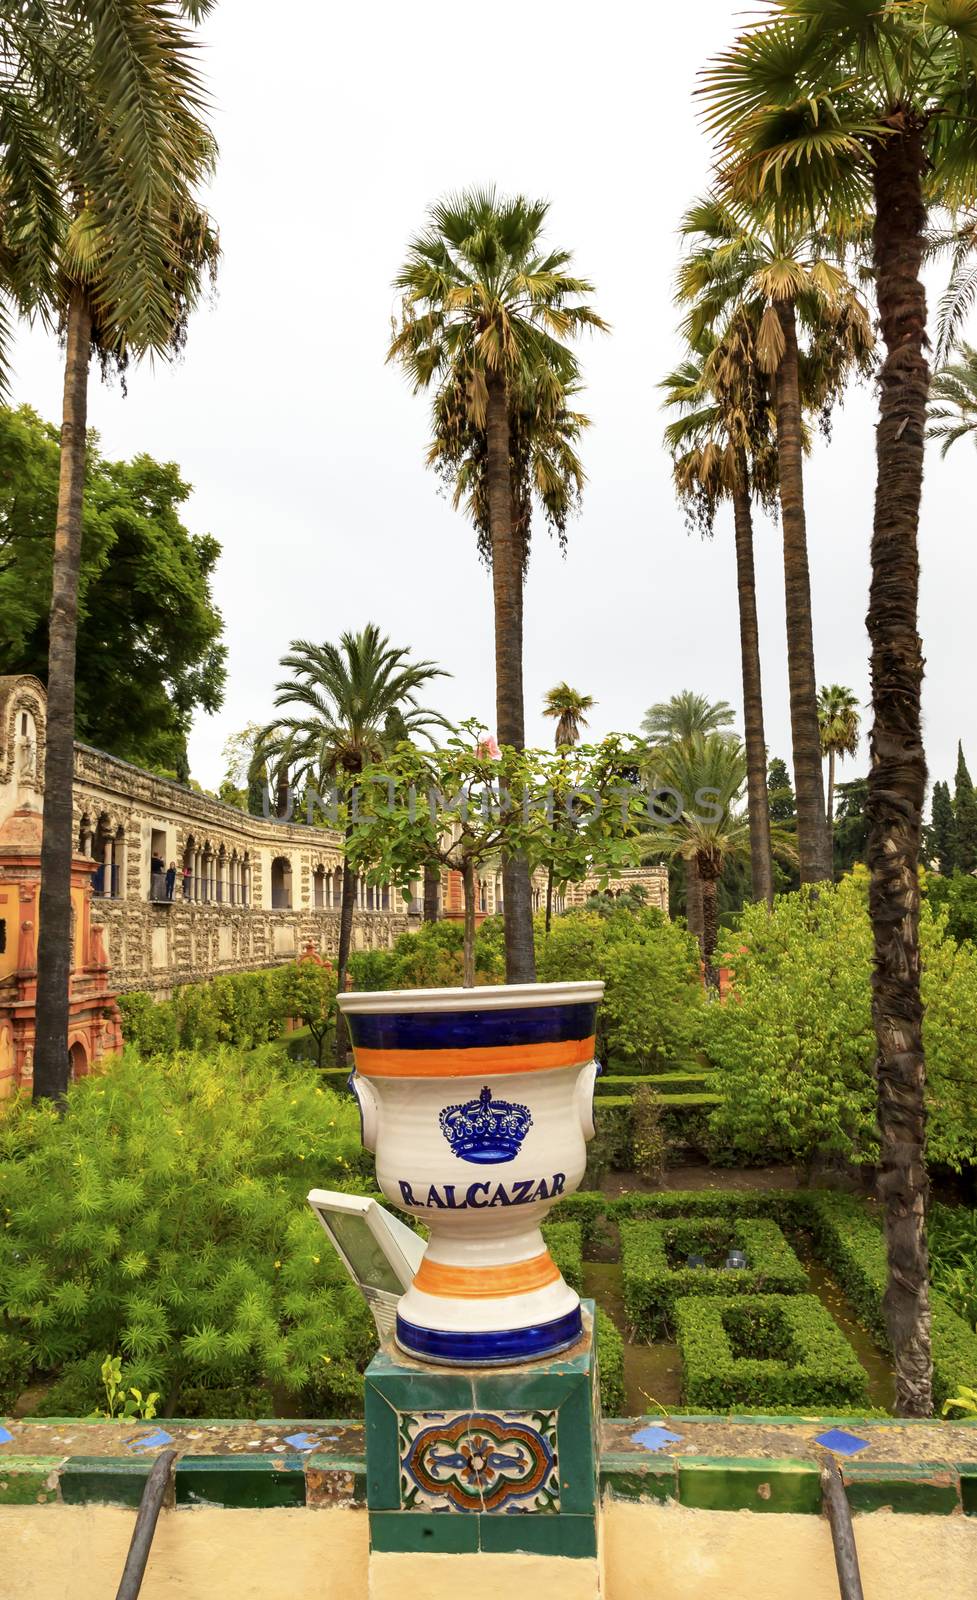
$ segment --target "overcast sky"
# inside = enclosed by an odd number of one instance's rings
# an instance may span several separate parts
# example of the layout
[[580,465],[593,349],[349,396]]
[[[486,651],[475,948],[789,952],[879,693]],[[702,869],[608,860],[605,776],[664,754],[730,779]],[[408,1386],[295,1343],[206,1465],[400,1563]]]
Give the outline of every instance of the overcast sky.
[[[679,351],[671,295],[679,215],[708,179],[709,149],[696,124],[696,70],[731,38],[741,6],[706,0],[687,8],[501,0],[488,10],[434,0],[416,14],[388,2],[340,8],[299,0],[270,9],[256,0],[225,0],[208,26],[206,60],[222,157],[210,200],[225,252],[216,305],[197,314],[183,362],[131,374],[128,398],[92,379],[90,417],[111,457],[143,451],[177,462],[194,489],[185,518],[193,531],[214,533],[224,548],[215,586],[230,654],[226,702],[219,716],[197,718],[189,746],[194,777],[213,788],[221,781],[223,741],[249,721],[269,718],[278,660],[293,638],[327,639],[373,620],[395,640],[453,673],[436,694],[447,714],[494,722],[491,589],[467,522],[444,501],[423,462],[428,406],[383,359],[396,301],[389,284],[429,203],[457,187],[490,183],[550,200],[549,239],[571,249],[613,334],[584,343],[587,489],[565,559],[538,529],[526,597],[527,738],[551,743],[553,727],[538,714],[545,689],[562,679],[597,698],[591,733],[635,729],[647,704],[686,687],[741,705],[734,556],[728,515],[710,544],[688,534],[672,493],[656,387]],[[929,455],[921,532],[926,737],[931,777],[951,775],[960,736],[977,768],[973,673],[977,568],[974,449],[961,443],[945,464]],[[853,390],[828,445],[819,444],[806,470],[817,674],[868,697],[866,614],[873,483],[873,394]],[[780,530],[758,519],[756,553],[768,747],[790,760]],[[62,376],[56,342],[30,331],[17,347],[15,395],[57,420]],[[864,746],[839,776],[856,776],[868,764]]]

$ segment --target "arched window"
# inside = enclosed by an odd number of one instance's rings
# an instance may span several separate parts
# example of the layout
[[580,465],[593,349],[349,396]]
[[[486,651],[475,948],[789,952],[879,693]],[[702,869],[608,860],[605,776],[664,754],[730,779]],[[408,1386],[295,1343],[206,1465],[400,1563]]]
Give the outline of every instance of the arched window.
[[321,864],[314,869],[313,876],[313,904],[316,909],[324,909],[326,901],[325,891],[326,877],[325,868]]
[[273,909],[290,909],[292,905],[292,872],[290,860],[283,857],[276,857],[271,864],[271,900]]

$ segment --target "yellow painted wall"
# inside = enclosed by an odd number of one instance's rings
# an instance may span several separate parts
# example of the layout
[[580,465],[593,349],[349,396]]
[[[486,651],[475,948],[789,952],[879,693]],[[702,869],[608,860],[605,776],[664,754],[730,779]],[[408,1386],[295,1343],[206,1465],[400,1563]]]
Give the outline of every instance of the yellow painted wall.
[[[364,1511],[344,1509],[223,1510],[204,1508],[162,1513],[141,1600],[404,1600],[503,1600],[516,1594],[538,1600],[588,1600],[595,1592],[595,1563],[526,1556],[377,1556],[368,1577],[368,1523]],[[604,1511],[605,1600],[837,1600],[838,1591],[828,1523],[814,1516],[699,1511],[672,1505],[612,1503]],[[115,1507],[52,1506],[0,1506],[0,1594],[13,1600],[105,1600],[118,1586],[135,1512]],[[972,1600],[977,1589],[977,1518],[900,1515],[879,1512],[854,1521],[867,1600]]]
[[15,969],[19,937],[18,915],[19,901],[19,884],[13,883],[0,890],[0,917],[6,921],[6,948],[0,955],[0,980],[6,979]]

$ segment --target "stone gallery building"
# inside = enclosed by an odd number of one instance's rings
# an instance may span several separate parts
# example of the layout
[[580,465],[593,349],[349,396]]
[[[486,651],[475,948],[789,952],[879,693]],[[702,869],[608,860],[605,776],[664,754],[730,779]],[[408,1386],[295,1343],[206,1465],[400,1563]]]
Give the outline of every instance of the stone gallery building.
[[[339,833],[298,823],[265,820],[82,744],[75,744],[73,790],[75,939],[72,996],[76,1072],[118,1045],[118,1016],[112,996],[136,988],[164,997],[177,985],[236,970],[255,969],[293,960],[309,948],[327,957],[337,951],[343,868]],[[0,676],[0,1081],[22,1078],[32,1044],[46,704],[45,688],[35,677]],[[358,882],[353,949],[388,948],[399,934],[420,922],[422,887],[406,903],[398,889]],[[647,902],[668,912],[666,869],[652,867],[616,873],[607,890],[617,894],[633,880],[644,885]],[[460,875],[443,873],[438,910],[448,918],[462,915]],[[480,882],[480,918],[501,910],[501,878],[492,870]],[[581,903],[597,879],[565,890],[556,907]],[[538,871],[533,886],[535,909],[545,905],[545,872]]]

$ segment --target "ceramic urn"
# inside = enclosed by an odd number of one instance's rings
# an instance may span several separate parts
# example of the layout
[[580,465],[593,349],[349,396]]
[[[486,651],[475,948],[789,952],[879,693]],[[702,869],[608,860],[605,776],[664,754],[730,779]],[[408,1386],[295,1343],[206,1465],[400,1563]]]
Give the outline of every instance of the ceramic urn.
[[337,1001],[349,1025],[355,1064],[350,1083],[360,1105],[364,1146],[375,1154],[378,1183],[386,1198],[429,1228],[428,1248],[397,1312],[396,1341],[407,1354],[442,1365],[501,1365],[549,1356],[576,1343],[581,1334],[580,1302],[549,1255],[539,1228],[553,1204],[577,1189],[585,1168],[587,1142],[594,1134],[595,1020],[604,986],[596,982],[344,994]]

